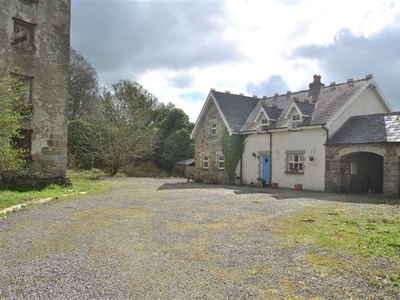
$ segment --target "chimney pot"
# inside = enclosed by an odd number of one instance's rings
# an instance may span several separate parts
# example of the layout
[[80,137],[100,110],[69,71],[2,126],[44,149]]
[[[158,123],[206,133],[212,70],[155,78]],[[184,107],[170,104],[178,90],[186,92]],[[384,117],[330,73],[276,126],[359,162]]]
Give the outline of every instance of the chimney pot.
[[351,78],[347,79],[348,88],[349,87],[353,86],[353,78]]
[[211,88],[211,91],[216,91],[216,89],[215,88]]
[[225,93],[230,94],[230,91],[228,90],[226,90]]
[[244,96],[244,93],[241,93],[238,95],[243,96]]
[[265,95],[264,94],[263,99],[267,99],[267,95]]
[[366,77],[366,79],[371,79],[373,77],[372,74],[367,74]]
[[316,73],[313,77],[313,82],[309,84],[309,89],[312,90],[320,89],[322,87],[326,85],[322,83],[321,82],[321,75],[317,74]]
[[257,98],[257,95],[253,95],[253,98]]
[[278,97],[279,95],[279,93],[275,93],[274,96],[274,97]]

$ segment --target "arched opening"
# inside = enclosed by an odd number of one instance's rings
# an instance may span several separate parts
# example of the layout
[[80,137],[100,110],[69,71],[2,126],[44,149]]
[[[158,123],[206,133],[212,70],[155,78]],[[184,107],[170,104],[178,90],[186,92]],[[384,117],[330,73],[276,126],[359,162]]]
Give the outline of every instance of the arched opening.
[[341,157],[341,191],[355,193],[383,193],[383,156],[374,153],[366,152],[357,152]]

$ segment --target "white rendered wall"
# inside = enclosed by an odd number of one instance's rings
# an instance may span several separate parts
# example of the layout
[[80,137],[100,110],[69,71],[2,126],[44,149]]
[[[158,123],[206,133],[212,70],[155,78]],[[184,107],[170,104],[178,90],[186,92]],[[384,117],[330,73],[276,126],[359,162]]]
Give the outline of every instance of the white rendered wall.
[[[272,171],[271,182],[277,182],[279,187],[288,188],[294,188],[294,185],[299,183],[303,185],[303,189],[310,190],[323,191],[325,183],[325,153],[326,131],[322,128],[317,128],[313,129],[276,132],[272,133],[272,142],[271,165]],[[286,152],[291,150],[305,151],[304,156],[304,170],[303,174],[286,173]],[[310,156],[314,156],[314,160],[310,161]]]
[[[249,135],[246,139],[245,144],[245,148],[244,152],[242,156],[242,180],[243,184],[251,184],[253,181],[254,185],[257,181],[257,178],[260,177],[260,154],[270,154],[270,134],[255,134]],[[255,153],[255,157],[254,158],[253,153]],[[239,173],[236,174],[239,175]]]
[[386,107],[384,103],[377,94],[373,88],[367,88],[358,98],[353,101],[349,107],[345,109],[342,113],[329,127],[329,137],[332,137],[343,124],[352,116],[364,115],[382,113],[391,112]]

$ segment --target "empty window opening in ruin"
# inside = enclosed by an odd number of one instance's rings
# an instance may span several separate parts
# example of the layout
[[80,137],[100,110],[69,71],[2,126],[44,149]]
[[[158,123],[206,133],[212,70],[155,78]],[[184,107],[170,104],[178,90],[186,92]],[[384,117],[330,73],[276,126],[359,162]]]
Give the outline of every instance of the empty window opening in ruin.
[[15,137],[11,139],[11,144],[12,142],[13,147],[23,150],[25,159],[27,162],[31,162],[32,137],[33,130],[29,129],[21,129],[19,133],[19,137]]
[[32,103],[32,95],[33,81],[34,77],[30,76],[23,75],[14,73],[10,74],[15,77],[19,80],[20,80],[24,87],[26,92],[21,96],[21,99],[24,104],[28,105]]
[[36,50],[35,43],[35,26],[37,25],[27,22],[14,18],[13,17],[14,23],[14,31],[12,40],[11,44],[16,48],[21,50],[22,51],[32,51]]
[[21,0],[19,1],[27,5],[32,6],[32,4],[37,4],[38,2],[38,0]]

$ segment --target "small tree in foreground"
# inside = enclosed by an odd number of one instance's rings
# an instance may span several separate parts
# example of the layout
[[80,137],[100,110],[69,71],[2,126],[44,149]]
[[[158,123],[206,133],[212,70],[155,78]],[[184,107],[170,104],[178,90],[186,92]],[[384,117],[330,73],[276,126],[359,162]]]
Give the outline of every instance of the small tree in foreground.
[[21,114],[20,110],[23,96],[26,92],[26,89],[22,79],[16,76],[4,76],[0,78],[0,172],[11,170],[20,173],[24,170],[25,161],[23,157],[24,153],[23,149],[18,149],[11,141],[11,139],[20,138],[20,132],[22,119],[26,117]]

